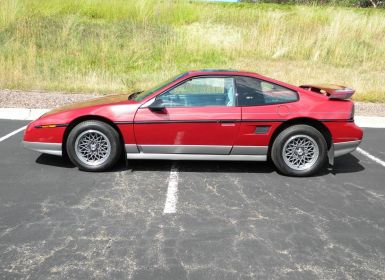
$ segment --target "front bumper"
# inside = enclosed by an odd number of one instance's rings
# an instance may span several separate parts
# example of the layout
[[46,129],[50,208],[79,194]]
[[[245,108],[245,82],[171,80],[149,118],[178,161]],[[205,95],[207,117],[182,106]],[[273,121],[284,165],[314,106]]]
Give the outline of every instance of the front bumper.
[[344,142],[334,143],[334,157],[338,157],[352,152],[360,145],[361,141],[362,140],[355,140],[357,141],[352,141]]
[[62,156],[62,144],[60,143],[54,143],[38,142],[22,141],[23,147],[30,150],[37,151],[43,153],[55,155],[60,156]]

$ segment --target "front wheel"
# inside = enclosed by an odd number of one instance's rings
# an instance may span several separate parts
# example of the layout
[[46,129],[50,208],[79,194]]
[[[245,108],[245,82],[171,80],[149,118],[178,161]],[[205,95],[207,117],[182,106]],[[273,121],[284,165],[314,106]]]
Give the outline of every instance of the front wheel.
[[273,144],[271,152],[271,157],[275,165],[279,171],[286,175],[295,176],[309,176],[319,171],[325,164],[327,160],[327,145],[324,137],[318,130],[313,127],[306,125],[294,125],[284,130],[278,135]]
[[72,162],[82,170],[87,171],[103,171],[108,169],[115,165],[119,158],[121,153],[121,148],[119,134],[114,128],[104,122],[91,120],[89,121],[85,121],[75,126],[71,131],[67,139],[66,147],[68,156]]

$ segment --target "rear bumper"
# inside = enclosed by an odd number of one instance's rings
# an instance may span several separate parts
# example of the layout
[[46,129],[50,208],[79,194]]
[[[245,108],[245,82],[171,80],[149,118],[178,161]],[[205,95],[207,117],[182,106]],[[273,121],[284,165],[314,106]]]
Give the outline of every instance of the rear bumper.
[[355,140],[357,141],[352,141],[344,142],[334,143],[334,157],[338,157],[352,152],[360,145],[361,141],[362,140]]
[[30,150],[37,151],[43,153],[55,155],[60,156],[62,156],[62,144],[60,143],[56,143],[38,142],[22,141],[23,147]]
[[363,138],[363,129],[357,126],[354,122],[348,121],[344,122],[325,122],[324,124],[328,129],[332,137],[333,144],[328,152],[329,160],[332,164],[334,158],[353,152],[360,144]]

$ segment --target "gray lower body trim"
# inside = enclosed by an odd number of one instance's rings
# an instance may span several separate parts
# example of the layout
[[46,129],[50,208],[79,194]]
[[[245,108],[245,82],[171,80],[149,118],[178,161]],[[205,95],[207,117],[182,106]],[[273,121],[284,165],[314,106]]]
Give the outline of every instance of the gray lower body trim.
[[51,154],[53,155],[62,156],[62,145],[61,143],[57,143],[37,142],[33,142],[23,141],[22,143],[24,147],[25,148],[31,150],[37,151],[42,153]]
[[338,157],[352,152],[360,145],[361,141],[362,140],[358,140],[356,141],[342,142],[338,143],[334,143],[334,157]]
[[231,152],[231,155],[267,155],[268,150],[268,146],[234,146]]
[[232,146],[225,146],[203,145],[140,145],[139,150],[144,153],[157,154],[201,154],[222,155],[227,155],[230,153]]
[[126,153],[139,153],[139,152],[138,148],[136,144],[125,144],[125,149]]
[[264,155],[224,155],[202,154],[162,154],[140,153],[127,153],[127,159],[141,159],[164,160],[207,160],[230,161],[266,161],[268,156]]
[[127,150],[127,146],[126,144],[127,159],[148,159],[171,160],[212,160],[245,161],[266,161],[268,148],[267,146],[226,146],[204,145],[139,145],[138,147],[140,152],[129,152],[134,150],[134,148]]

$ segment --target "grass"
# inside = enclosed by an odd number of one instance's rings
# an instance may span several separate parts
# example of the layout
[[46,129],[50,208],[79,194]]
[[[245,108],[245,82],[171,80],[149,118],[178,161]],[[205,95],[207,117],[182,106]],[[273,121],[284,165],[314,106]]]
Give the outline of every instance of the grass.
[[354,99],[364,101],[385,102],[385,10],[332,7],[293,6],[270,4],[213,4],[182,1],[128,0],[65,0],[0,0],[0,88],[52,90],[75,92],[100,92],[104,93],[123,92],[146,88],[185,70],[204,68],[226,68],[250,70],[294,84],[326,82],[346,85],[358,89]]

